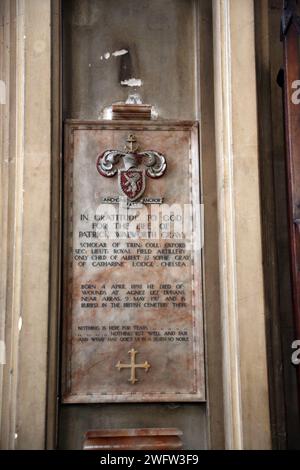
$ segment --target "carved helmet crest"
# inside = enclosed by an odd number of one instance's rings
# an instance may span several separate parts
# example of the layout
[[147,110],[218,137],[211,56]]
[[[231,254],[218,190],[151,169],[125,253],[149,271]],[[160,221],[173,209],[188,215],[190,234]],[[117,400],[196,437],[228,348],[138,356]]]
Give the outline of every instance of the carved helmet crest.
[[[107,150],[97,158],[97,169],[100,175],[106,177],[113,177],[118,173],[119,190],[131,201],[139,199],[144,193],[146,186],[146,176],[155,179],[162,177],[166,173],[167,165],[165,156],[156,151],[150,150],[139,152],[139,146],[135,134],[128,134],[124,151],[118,150]],[[121,169],[117,167],[122,159],[125,167]]]

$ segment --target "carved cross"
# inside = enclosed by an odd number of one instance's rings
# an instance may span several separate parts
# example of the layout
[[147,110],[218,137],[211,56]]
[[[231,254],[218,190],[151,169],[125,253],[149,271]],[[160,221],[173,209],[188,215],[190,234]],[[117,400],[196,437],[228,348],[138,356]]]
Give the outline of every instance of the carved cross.
[[130,364],[123,364],[119,361],[116,366],[116,368],[120,371],[123,369],[131,369],[131,374],[130,379],[127,380],[133,385],[137,382],[138,382],[138,379],[136,379],[136,369],[141,368],[148,372],[149,368],[151,367],[147,360],[142,364],[136,364],[135,362],[135,358],[138,353],[133,347],[128,353],[130,355],[131,359],[131,360]]

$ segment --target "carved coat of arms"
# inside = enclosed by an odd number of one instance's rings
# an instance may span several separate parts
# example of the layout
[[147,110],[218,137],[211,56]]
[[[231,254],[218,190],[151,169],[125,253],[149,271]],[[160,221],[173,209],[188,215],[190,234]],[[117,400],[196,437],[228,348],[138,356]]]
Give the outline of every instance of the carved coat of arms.
[[[139,148],[136,137],[130,133],[126,142],[125,151],[115,150],[107,150],[97,158],[97,169],[100,175],[107,177],[114,177],[118,172],[118,183],[121,194],[125,196],[132,202],[141,198],[146,188],[146,176],[154,179],[162,177],[165,174],[167,166],[165,156],[156,151],[150,150],[139,152]],[[122,158],[124,164],[124,168],[118,170],[117,166]]]

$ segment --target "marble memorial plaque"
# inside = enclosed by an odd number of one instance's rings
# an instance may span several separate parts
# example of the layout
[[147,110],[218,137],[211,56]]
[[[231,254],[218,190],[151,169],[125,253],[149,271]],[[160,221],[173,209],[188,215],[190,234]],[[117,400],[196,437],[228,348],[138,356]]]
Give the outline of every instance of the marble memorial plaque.
[[64,189],[64,217],[63,396],[63,403],[146,402],[184,402],[205,400],[202,281],[201,218],[198,125],[194,122],[168,122],[106,121],[90,122],[68,121],[65,126]]

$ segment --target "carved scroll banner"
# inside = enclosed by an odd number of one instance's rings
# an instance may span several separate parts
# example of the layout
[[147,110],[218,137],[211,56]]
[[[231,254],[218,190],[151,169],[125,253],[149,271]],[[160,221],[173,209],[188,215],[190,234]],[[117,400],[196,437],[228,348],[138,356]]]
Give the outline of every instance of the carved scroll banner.
[[143,402],[178,402],[205,401],[203,321],[200,174],[198,126],[196,122],[170,122],[104,121],[90,122],[68,121],[65,127],[64,187],[64,226],[63,349],[62,398],[64,403]]

